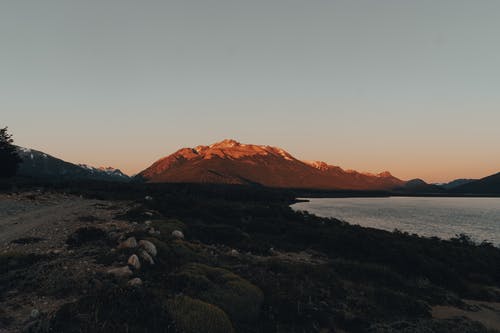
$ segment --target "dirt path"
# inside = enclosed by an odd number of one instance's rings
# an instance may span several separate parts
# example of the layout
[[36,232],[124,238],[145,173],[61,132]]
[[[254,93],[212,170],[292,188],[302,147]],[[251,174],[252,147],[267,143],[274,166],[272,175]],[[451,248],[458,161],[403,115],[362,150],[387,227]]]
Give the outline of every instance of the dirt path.
[[51,228],[69,221],[75,217],[87,215],[96,210],[95,206],[99,201],[82,199],[78,197],[61,198],[56,204],[50,201],[43,202],[36,205],[31,201],[13,200],[2,200],[2,210],[12,212],[8,215],[0,216],[0,244],[4,245],[19,238],[25,237],[41,229]]
[[129,208],[131,203],[103,201],[56,193],[24,193],[13,195],[0,195],[0,252],[17,251],[39,253],[64,247],[67,237],[78,228],[85,226],[101,226],[105,228],[125,226],[125,222],[116,220],[116,216]]
[[[132,203],[128,202],[94,200],[57,193],[39,193],[35,192],[9,195],[0,193],[0,255],[23,254],[40,254],[46,256],[38,265],[20,275],[15,275],[15,270],[0,270],[3,275],[3,283],[14,283],[20,279],[42,283],[41,288],[67,284],[72,286],[70,295],[53,295],[44,290],[31,289],[27,291],[8,285],[3,286],[3,293],[0,293],[0,333],[18,332],[31,321],[31,312],[35,309],[45,314],[51,313],[65,303],[73,301],[78,297],[85,294],[86,290],[77,284],[89,281],[99,272],[105,271],[108,267],[96,262],[92,251],[68,248],[67,238],[81,227],[97,227],[107,232],[114,231],[122,234],[130,230],[133,226],[130,222],[121,220],[116,217],[130,209]],[[8,278],[9,274],[13,275],[13,280]]]
[[479,322],[489,329],[497,331],[500,331],[500,303],[475,301],[471,300],[465,300],[463,301],[470,306],[470,310],[458,309],[460,308],[449,306],[436,306],[432,308],[432,317],[439,319],[449,319],[457,317],[465,317],[471,320]]

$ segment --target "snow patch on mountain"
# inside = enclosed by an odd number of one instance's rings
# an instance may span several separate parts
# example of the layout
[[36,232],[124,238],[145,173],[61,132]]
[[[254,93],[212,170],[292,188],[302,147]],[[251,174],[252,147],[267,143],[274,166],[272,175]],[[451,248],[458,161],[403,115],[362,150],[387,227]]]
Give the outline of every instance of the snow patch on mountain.
[[57,158],[43,152],[32,149],[21,147],[16,147],[19,155],[23,161],[20,166],[19,174],[23,176],[34,177],[42,177],[46,178],[51,177],[64,177],[70,179],[90,179],[126,181],[130,178],[118,169],[107,167],[96,168],[85,164],[74,164]]
[[121,170],[110,167],[98,167],[98,168],[84,164],[78,164],[81,168],[85,169],[94,174],[103,174],[111,176],[118,177],[128,178],[128,176],[124,174]]

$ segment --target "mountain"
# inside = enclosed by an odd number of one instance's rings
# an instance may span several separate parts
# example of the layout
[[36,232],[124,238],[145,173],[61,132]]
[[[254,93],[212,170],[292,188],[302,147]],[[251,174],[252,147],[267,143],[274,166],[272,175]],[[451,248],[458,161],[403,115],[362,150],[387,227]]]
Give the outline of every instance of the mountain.
[[67,162],[42,152],[35,150],[26,148],[18,147],[18,152],[22,160],[18,173],[19,176],[35,178],[66,179],[64,180],[83,179],[121,181],[128,181],[130,178],[117,169],[109,168],[96,168],[85,165],[78,165]]
[[79,164],[77,165],[87,170],[92,175],[97,176],[95,177],[111,178],[124,180],[128,180],[131,178],[130,177],[124,174],[121,170],[110,167],[101,167],[97,168],[90,166],[86,164]]
[[442,184],[436,184],[447,190],[450,190],[462,185],[470,183],[475,181],[478,179],[457,179],[450,182]]
[[457,193],[472,194],[500,194],[500,172],[493,175],[488,176],[478,180],[470,182],[460,186],[454,188],[450,191]]
[[148,182],[222,183],[229,184],[257,184],[270,187],[289,188],[334,189],[373,190],[386,190],[402,186],[405,182],[393,176],[388,171],[378,174],[362,173],[351,170],[347,170],[321,162],[304,162],[297,159],[283,149],[275,147],[249,144],[242,144],[233,140],[226,140],[207,146],[198,146],[194,148],[183,148],[172,154],[159,160],[143,171],[139,173],[137,177]]
[[435,184],[429,184],[421,179],[418,178],[407,181],[403,186],[394,189],[395,192],[410,193],[441,193],[445,191],[442,187]]

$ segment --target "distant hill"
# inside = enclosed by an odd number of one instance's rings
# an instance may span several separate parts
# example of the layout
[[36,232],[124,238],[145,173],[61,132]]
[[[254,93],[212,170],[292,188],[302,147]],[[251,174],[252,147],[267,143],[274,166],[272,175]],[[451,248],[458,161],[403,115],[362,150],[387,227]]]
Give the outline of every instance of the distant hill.
[[441,187],[437,185],[433,184],[429,184],[422,180],[423,179],[416,178],[418,179],[413,179],[408,181],[402,186],[396,189],[394,189],[394,192],[413,193],[442,193],[446,191]]
[[79,165],[73,164],[36,150],[26,148],[18,147],[18,152],[22,160],[18,173],[19,176],[34,178],[43,178],[71,180],[76,179],[108,180],[113,181],[128,181],[130,178],[117,169],[111,168],[96,168],[85,165]]
[[500,194],[500,172],[493,175],[474,181],[455,187],[450,191],[456,193],[473,194]]
[[460,186],[466,184],[476,181],[478,179],[457,179],[450,182],[442,184],[435,184],[447,190],[450,190]]
[[226,140],[207,146],[198,146],[194,148],[183,148],[174,153],[159,160],[136,176],[148,182],[173,182],[240,184],[257,184],[270,187],[287,188],[334,189],[369,190],[387,190],[403,186],[405,182],[393,176],[388,171],[377,174],[364,173],[352,170],[345,170],[337,166],[329,165],[323,162],[305,162],[297,159],[283,149],[275,147],[240,143],[233,140]]

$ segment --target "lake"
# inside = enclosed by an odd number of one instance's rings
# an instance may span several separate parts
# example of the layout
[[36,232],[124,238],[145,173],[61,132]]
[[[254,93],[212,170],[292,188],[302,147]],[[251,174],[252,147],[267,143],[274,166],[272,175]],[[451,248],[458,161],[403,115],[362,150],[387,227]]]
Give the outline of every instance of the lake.
[[462,233],[469,235],[475,241],[480,242],[484,240],[491,242],[496,246],[500,245],[500,198],[475,198],[407,197],[386,197],[379,198],[300,198],[309,201],[297,203],[291,206],[295,210],[304,210],[321,217],[333,217],[353,224],[391,231],[395,229],[424,236],[436,236],[444,239],[448,239]]

